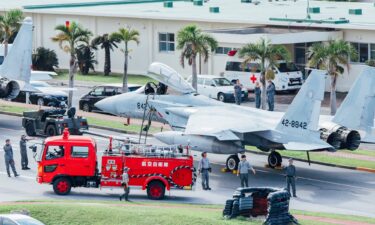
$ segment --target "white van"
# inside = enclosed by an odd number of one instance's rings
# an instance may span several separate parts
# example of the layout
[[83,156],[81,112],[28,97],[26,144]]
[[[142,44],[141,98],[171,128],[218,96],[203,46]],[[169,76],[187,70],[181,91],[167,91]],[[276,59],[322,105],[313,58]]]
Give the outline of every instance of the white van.
[[[224,77],[233,82],[238,79],[243,86],[249,90],[254,90],[255,84],[258,80],[260,83],[260,64],[256,62],[251,62],[247,64],[244,69],[243,63],[243,59],[236,57],[236,52],[231,51],[228,55],[225,68]],[[275,75],[274,83],[277,91],[283,91],[296,90],[302,87],[303,79],[303,75],[301,71],[291,62],[279,61],[277,67],[273,68]]]
[[[198,78],[197,83],[198,93],[205,96],[216,99],[222,102],[229,102],[234,101],[234,86],[230,81],[225,78],[219,76],[211,75],[198,75],[197,78]],[[248,96],[248,92],[245,88],[243,91],[242,89],[242,99],[243,101],[247,100]],[[190,77],[187,80],[190,84],[191,82],[192,77]]]

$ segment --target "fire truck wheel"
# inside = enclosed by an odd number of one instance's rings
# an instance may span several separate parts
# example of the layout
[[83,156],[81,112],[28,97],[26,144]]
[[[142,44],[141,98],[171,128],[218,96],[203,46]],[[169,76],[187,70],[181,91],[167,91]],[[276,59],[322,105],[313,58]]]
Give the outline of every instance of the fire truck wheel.
[[57,133],[57,131],[54,125],[52,124],[51,124],[47,126],[46,130],[46,134],[49,136],[55,136]]
[[165,186],[161,181],[155,180],[149,183],[147,187],[147,192],[148,198],[152,199],[153,200],[160,200],[164,198],[165,194]]
[[59,178],[54,181],[53,186],[54,192],[58,195],[66,195],[70,193],[71,187],[71,183],[69,179],[62,177],[63,178]]

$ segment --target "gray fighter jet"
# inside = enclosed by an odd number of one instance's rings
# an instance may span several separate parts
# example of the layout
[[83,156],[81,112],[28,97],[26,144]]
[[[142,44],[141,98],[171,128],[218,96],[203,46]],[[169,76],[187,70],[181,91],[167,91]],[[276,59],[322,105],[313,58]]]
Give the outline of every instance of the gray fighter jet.
[[[184,81],[178,73],[171,68],[161,63],[153,63],[150,67],[148,72],[149,76],[168,85],[181,93],[178,95],[145,95],[151,92],[145,87],[140,89],[136,92],[123,94],[102,100],[95,105],[99,108],[116,115],[135,118],[142,118],[146,109],[156,109],[156,114],[152,120],[167,122],[174,131],[159,133],[154,136],[167,144],[188,144],[197,150],[221,154],[232,154],[227,160],[227,168],[236,169],[239,160],[237,154],[244,151],[244,145],[252,145],[264,151],[270,152],[268,163],[272,168],[281,164],[281,155],[274,150],[283,149],[308,151],[315,150],[325,150],[334,151],[342,145],[348,137],[347,133],[357,133],[346,128],[338,131],[331,128],[323,131],[323,126],[318,125],[321,99],[323,99],[325,77],[322,71],[314,70],[304,86],[298,94],[286,113],[278,112],[272,112],[246,107],[230,105],[213,100],[195,93],[191,85]],[[357,134],[348,136],[355,136],[350,143],[352,148],[358,148],[360,138]]]
[[33,26],[32,19],[29,17],[25,18],[19,31],[8,54],[0,67],[0,98],[4,99],[9,100],[16,98],[21,90],[28,91],[38,91],[29,84],[31,73],[32,57],[32,36]]

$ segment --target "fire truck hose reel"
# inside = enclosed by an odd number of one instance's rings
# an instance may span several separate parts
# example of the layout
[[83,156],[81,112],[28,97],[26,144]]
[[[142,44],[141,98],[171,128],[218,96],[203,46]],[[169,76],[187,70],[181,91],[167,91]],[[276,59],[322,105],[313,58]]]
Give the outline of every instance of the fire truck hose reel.
[[137,175],[130,175],[130,178],[142,178],[146,177],[159,176],[163,178],[168,181],[171,185],[179,189],[183,189],[185,187],[176,184],[173,180],[172,177],[175,172],[181,169],[190,169],[193,173],[192,187],[195,183],[197,178],[196,171],[197,170],[193,167],[187,166],[178,166],[172,170],[168,178],[167,176],[166,176],[162,174],[158,173],[143,174]]

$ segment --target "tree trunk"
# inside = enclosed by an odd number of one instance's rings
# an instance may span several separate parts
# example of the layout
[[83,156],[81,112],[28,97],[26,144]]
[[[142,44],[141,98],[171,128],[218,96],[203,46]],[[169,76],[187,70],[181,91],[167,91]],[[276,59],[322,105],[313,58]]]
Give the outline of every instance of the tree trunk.
[[193,88],[197,91],[195,92],[198,92],[197,85],[197,68],[196,59],[196,55],[193,55],[192,62],[192,84]]
[[7,37],[4,37],[3,46],[4,44],[4,59],[7,55],[8,51],[8,42]]
[[337,109],[336,96],[336,84],[337,76],[335,75],[331,75],[331,87],[330,98],[330,102],[331,114],[332,116],[336,114]]
[[267,101],[266,88],[265,71],[265,60],[262,60],[261,69],[260,81],[262,86],[261,99],[261,108],[264,110],[268,109],[267,108]]
[[128,68],[128,45],[129,44],[125,43],[125,57],[124,68],[123,83],[123,87],[122,89],[123,93],[129,92],[128,91],[128,76],[127,72]]
[[111,70],[111,66],[110,53],[110,49],[109,47],[105,47],[105,56],[104,71],[104,75],[107,76],[110,74]]
[[70,62],[69,75],[69,88],[70,88],[68,96],[68,108],[70,108],[72,107],[73,91],[72,89],[74,88],[74,78],[75,62],[75,58],[74,54],[71,54]]

